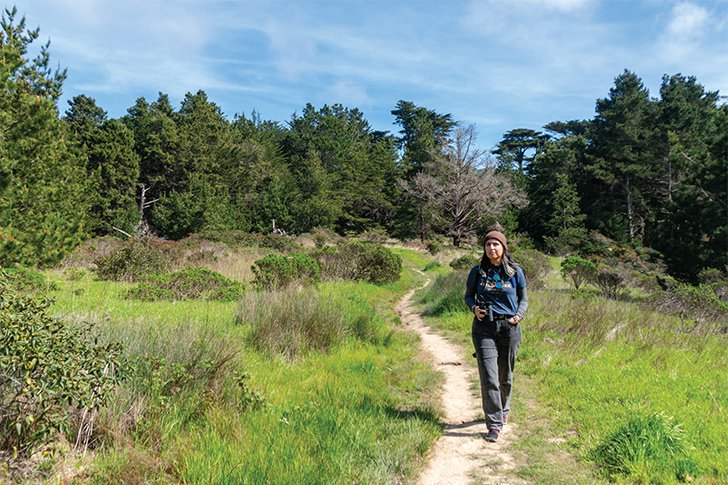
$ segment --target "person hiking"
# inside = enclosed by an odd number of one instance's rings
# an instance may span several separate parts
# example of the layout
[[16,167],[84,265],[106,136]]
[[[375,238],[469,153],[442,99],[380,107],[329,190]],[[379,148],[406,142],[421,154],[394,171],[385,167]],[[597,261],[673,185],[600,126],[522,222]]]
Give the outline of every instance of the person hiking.
[[517,352],[522,338],[521,325],[527,307],[526,284],[523,272],[513,259],[507,248],[506,236],[500,231],[491,231],[486,234],[484,242],[484,254],[479,264],[471,269],[467,281],[465,295],[465,302],[474,314],[472,326],[472,335],[478,366],[483,409],[488,431],[484,439],[493,442],[497,441],[510,412],[510,403],[513,375]]

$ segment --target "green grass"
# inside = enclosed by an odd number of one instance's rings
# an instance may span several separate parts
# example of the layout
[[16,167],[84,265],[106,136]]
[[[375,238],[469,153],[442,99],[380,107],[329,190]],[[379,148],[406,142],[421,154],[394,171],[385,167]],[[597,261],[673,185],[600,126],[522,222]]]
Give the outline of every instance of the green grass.
[[[514,418],[523,431],[515,447],[522,458],[517,474],[527,480],[539,483],[589,483],[607,480],[647,483],[670,483],[684,481],[723,483],[728,479],[728,356],[725,351],[727,342],[724,334],[680,332],[677,317],[642,310],[636,303],[606,299],[593,292],[573,293],[564,289],[529,291],[529,310],[523,323],[523,335],[514,384]],[[426,320],[469,349],[472,315],[462,312],[450,312]],[[642,437],[623,446],[616,446],[632,435]],[[672,437],[678,443],[672,448],[666,445]],[[579,460],[568,459],[567,451]]]
[[[129,284],[93,281],[88,277],[69,279],[55,271],[51,276],[59,285],[53,312],[66,320],[95,322],[104,339],[121,341],[138,368],[99,417],[95,457],[86,474],[93,483],[308,483],[339,483],[343,482],[388,483],[411,479],[422,462],[422,458],[441,431],[435,395],[441,377],[417,358],[419,347],[416,337],[399,329],[393,305],[407,291],[424,283],[424,276],[407,268],[399,281],[381,286],[358,282],[335,282],[318,285],[320,298],[346,307],[345,312],[363,312],[373,318],[378,338],[364,339],[348,336],[325,352],[309,351],[292,362],[248,346],[249,325],[236,323],[237,303],[208,301],[148,302],[124,299]],[[424,268],[429,259],[413,251],[396,249],[407,267]],[[198,355],[194,363],[186,362],[185,356]]]

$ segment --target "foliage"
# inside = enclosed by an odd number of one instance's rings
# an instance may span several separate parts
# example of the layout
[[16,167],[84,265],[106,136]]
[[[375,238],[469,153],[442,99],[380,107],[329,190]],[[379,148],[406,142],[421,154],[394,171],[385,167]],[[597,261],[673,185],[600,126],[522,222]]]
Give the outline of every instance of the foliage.
[[324,227],[319,226],[312,228],[310,232],[316,248],[320,249],[324,247],[329,243],[335,244],[339,242],[340,238],[336,233]]
[[[611,480],[620,475],[653,482],[659,477],[668,480],[690,481],[698,475],[697,464],[689,457],[685,448],[685,431],[674,419],[658,413],[645,416],[634,417],[601,442],[593,452],[593,458]],[[665,476],[665,470],[672,470],[672,475]]]
[[471,254],[466,254],[462,256],[451,261],[450,260],[449,266],[454,269],[469,269],[479,264],[480,260],[479,258]]
[[151,276],[145,281],[140,283],[128,293],[129,297],[150,301],[159,300],[174,300],[197,299],[231,301],[237,300],[244,290],[244,286],[240,283],[229,279],[218,273],[206,268],[196,267],[198,268],[189,268],[169,274],[163,274]]
[[544,287],[544,279],[551,270],[551,265],[548,256],[536,250],[526,249],[516,249],[513,253],[513,257],[522,269],[526,280],[527,287],[530,289],[539,289]]
[[109,255],[100,257],[95,261],[96,267],[96,273],[99,279],[117,281],[139,281],[150,275],[163,272],[169,269],[171,262],[161,247],[148,240],[132,239],[126,243],[120,248]]
[[55,432],[67,431],[72,417],[81,409],[95,411],[103,404],[116,383],[115,369],[121,349],[117,344],[97,345],[92,327],[82,326],[74,327],[48,316],[49,301],[16,295],[4,288],[0,288],[0,397],[0,449],[11,450],[16,454],[24,454],[54,437]]
[[660,311],[678,314],[681,320],[681,328],[690,329],[685,319],[694,320],[695,324],[691,330],[701,332],[724,332],[728,327],[728,303],[720,298],[713,287],[706,285],[695,286],[686,284],[680,284],[668,291],[661,291],[649,300],[648,306]]
[[611,298],[616,298],[619,292],[624,286],[624,278],[619,271],[605,267],[603,267],[598,269],[596,277],[596,282],[605,295]]
[[376,320],[372,307],[363,302],[349,301],[347,306],[345,301],[323,300],[313,288],[292,287],[284,290],[249,293],[240,301],[237,319],[238,323],[249,326],[248,342],[258,350],[292,361],[311,351],[323,352],[344,341],[349,335],[366,339],[376,338]]
[[561,263],[561,273],[564,279],[570,279],[574,285],[575,289],[578,290],[581,285],[595,280],[597,275],[597,268],[594,263],[586,259],[576,256],[567,256]]
[[[0,170],[0,266],[6,267],[16,263],[32,266],[47,266],[59,261],[85,238],[89,202],[87,197],[88,183],[84,175],[83,159],[76,154],[67,139],[64,127],[57,115],[57,102],[66,73],[60,69],[52,73],[48,43],[37,48],[31,45],[39,36],[39,30],[26,30],[25,17],[17,21],[17,9],[3,10],[0,34]],[[39,53],[32,59],[28,55],[29,49]]]
[[321,269],[322,278],[327,280],[336,279],[343,279],[362,280],[377,284],[391,283],[398,280],[402,267],[402,261],[400,257],[389,249],[379,244],[356,241],[345,241],[334,247],[326,247],[313,253]]
[[0,286],[4,286],[17,292],[26,293],[32,293],[53,291],[58,289],[58,285],[50,281],[41,273],[30,268],[19,267],[0,269]]
[[284,288],[294,283],[309,284],[319,281],[321,276],[321,271],[316,260],[310,256],[300,253],[292,253],[288,256],[282,255],[270,254],[256,261],[252,267],[255,277],[255,284],[260,287],[266,289],[271,289]]

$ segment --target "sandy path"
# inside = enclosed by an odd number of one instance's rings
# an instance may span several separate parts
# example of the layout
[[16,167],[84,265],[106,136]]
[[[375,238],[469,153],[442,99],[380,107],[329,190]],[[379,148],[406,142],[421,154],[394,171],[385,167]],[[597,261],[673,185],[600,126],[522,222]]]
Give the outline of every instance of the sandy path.
[[441,399],[444,416],[443,422],[444,432],[431,451],[427,465],[416,483],[421,484],[462,484],[469,483],[508,484],[521,483],[508,474],[514,467],[514,461],[508,450],[516,432],[516,425],[507,424],[497,443],[486,442],[482,436],[487,432],[484,421],[478,420],[482,415],[479,390],[472,387],[477,380],[477,364],[471,356],[472,350],[463,348],[432,332],[412,307],[411,299],[416,290],[412,290],[404,296],[395,308],[404,325],[416,332],[421,338],[423,351],[431,355],[431,364],[444,374],[445,379]]

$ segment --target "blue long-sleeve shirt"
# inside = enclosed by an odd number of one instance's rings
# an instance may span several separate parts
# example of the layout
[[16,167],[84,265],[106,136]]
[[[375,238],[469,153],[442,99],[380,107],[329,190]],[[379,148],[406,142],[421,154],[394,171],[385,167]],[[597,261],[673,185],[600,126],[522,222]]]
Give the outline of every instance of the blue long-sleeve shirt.
[[528,304],[527,298],[525,277],[520,267],[516,266],[516,272],[512,277],[507,277],[501,266],[491,266],[488,271],[481,270],[480,266],[476,266],[471,269],[467,281],[465,295],[465,302],[471,310],[478,304],[490,304],[494,313],[510,316],[518,315],[523,320]]

